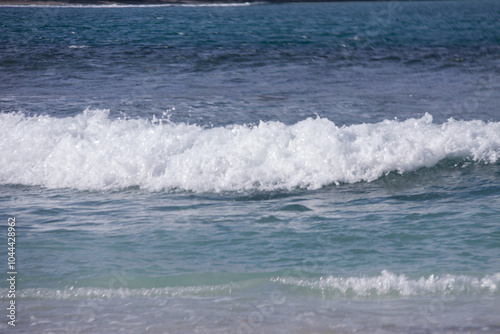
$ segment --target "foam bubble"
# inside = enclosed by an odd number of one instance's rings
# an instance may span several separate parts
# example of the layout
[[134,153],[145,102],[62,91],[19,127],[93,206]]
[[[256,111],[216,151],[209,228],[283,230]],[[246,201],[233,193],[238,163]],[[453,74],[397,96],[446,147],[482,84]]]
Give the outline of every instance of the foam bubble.
[[107,110],[87,110],[77,116],[65,118],[45,116],[28,116],[21,113],[0,113],[0,184],[36,185],[51,188],[67,187],[83,190],[119,189],[134,186],[153,191],[177,189],[200,192],[236,191],[253,189],[266,190],[302,188],[315,189],[331,184],[372,181],[391,171],[403,173],[425,167],[432,167],[445,158],[458,158],[493,163],[498,161],[500,154],[500,123],[494,122],[449,120],[442,124],[433,124],[431,115],[427,114],[419,119],[409,119],[405,121],[389,120],[373,124],[362,124],[339,127],[325,118],[309,118],[292,125],[286,125],[280,122],[261,122],[257,125],[234,125],[223,127],[206,128],[191,124],[152,121],[144,119],[133,120],[111,119]]

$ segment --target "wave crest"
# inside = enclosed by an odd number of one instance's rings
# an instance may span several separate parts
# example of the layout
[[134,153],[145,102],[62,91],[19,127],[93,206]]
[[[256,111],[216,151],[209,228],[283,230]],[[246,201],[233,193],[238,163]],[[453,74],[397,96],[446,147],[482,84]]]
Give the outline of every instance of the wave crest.
[[498,162],[500,154],[500,123],[494,122],[449,120],[442,124],[432,124],[432,115],[426,114],[421,119],[387,120],[379,123],[353,125],[340,127],[325,118],[309,118],[292,125],[286,125],[280,122],[261,122],[257,125],[234,125],[223,127],[205,128],[197,125],[156,121],[110,119],[108,110],[87,110],[75,117],[59,118],[8,113],[0,114],[1,184],[36,185],[51,188],[73,188],[81,190],[97,190],[118,189],[137,186],[151,191],[176,189],[200,192],[291,189],[296,188],[318,189],[326,185],[374,180],[392,171],[402,173],[436,165],[440,161],[447,158],[469,159],[489,163]]
[[405,275],[399,275],[383,270],[379,276],[369,277],[337,277],[333,276],[323,277],[316,279],[304,279],[289,277],[273,278],[274,282],[283,284],[289,286],[321,291],[323,294],[365,296],[395,295],[404,296],[414,296],[434,294],[475,293],[495,293],[499,291],[500,277],[500,273],[478,277],[448,274],[441,276],[435,275],[431,275],[427,278],[423,277],[416,279],[409,278]]
[[[411,278],[403,274],[395,274],[385,270],[376,276],[331,276],[316,278],[303,278],[291,276],[271,277],[265,274],[258,278],[250,278],[238,279],[229,283],[224,283],[212,285],[201,285],[156,287],[118,288],[88,287],[66,287],[62,289],[40,288],[30,288],[19,291],[18,295],[23,298],[58,299],[87,298],[99,298],[97,299],[136,297],[172,297],[177,298],[203,296],[228,296],[249,289],[267,289],[262,287],[267,281],[291,291],[300,291],[308,293],[318,292],[325,296],[371,297],[376,296],[415,296],[438,295],[474,295],[478,294],[497,295],[500,291],[500,273],[479,276],[457,275],[450,274],[438,275],[431,275],[427,277]],[[2,295],[0,299],[4,299],[7,295]]]

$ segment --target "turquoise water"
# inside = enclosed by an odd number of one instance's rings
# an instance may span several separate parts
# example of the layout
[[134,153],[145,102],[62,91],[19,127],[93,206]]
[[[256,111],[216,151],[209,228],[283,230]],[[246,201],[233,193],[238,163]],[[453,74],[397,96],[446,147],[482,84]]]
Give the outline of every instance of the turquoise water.
[[[500,174],[499,3],[494,1],[405,2],[224,5],[206,6],[0,7],[0,206],[5,227],[9,217],[16,217],[17,321],[15,330],[3,320],[0,329],[26,333],[341,333],[497,333],[500,329]],[[6,284],[0,295],[6,310],[9,300]]]

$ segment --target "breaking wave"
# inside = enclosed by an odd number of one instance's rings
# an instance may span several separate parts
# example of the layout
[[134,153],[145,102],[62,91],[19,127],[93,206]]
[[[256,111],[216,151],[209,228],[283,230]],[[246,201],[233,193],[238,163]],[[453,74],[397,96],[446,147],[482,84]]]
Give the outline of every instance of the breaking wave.
[[276,278],[272,281],[296,288],[304,288],[319,291],[325,294],[357,296],[374,296],[387,295],[414,296],[434,294],[454,294],[495,293],[499,292],[500,277],[500,273],[478,277],[448,274],[442,275],[431,275],[427,277],[414,278],[410,278],[403,274],[399,275],[383,270],[380,275],[371,277],[342,277],[330,276],[312,279],[304,279],[289,277]]
[[303,278],[290,276],[265,278],[269,274],[262,274],[261,278],[243,279],[227,283],[208,285],[130,288],[125,287],[115,288],[89,287],[68,287],[60,289],[40,288],[30,288],[19,291],[18,296],[24,298],[57,299],[90,298],[105,299],[109,298],[146,297],[163,297],[170,298],[193,297],[228,296],[246,289],[258,288],[267,282],[278,285],[280,289],[286,288],[292,291],[301,291],[305,294],[319,292],[325,296],[369,297],[378,296],[410,296],[443,295],[498,294],[500,290],[500,273],[491,274],[478,277],[466,275],[455,275],[451,274],[423,276],[416,278],[411,278],[403,274],[396,274],[385,270],[376,276],[355,276],[347,277],[331,276],[316,278]]
[[500,158],[500,122],[494,122],[449,120],[442,124],[433,124],[431,115],[427,114],[418,119],[399,120],[387,120],[378,123],[338,126],[326,118],[309,118],[292,125],[287,125],[280,122],[261,122],[257,125],[234,125],[222,127],[203,127],[198,125],[145,119],[110,119],[108,110],[86,110],[75,117],[61,118],[46,116],[31,116],[20,113],[0,113],[0,183],[43,186],[49,188],[72,188],[82,190],[103,190],[133,187],[154,191],[165,190],[177,190],[203,192],[292,189],[296,188],[315,189],[332,184],[372,181],[390,172],[406,173],[425,167],[431,167],[448,158],[495,164]]

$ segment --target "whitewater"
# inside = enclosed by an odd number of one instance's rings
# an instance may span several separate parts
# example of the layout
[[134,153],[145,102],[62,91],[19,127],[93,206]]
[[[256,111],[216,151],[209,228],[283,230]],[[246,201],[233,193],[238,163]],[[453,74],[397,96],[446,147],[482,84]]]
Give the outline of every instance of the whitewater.
[[500,152],[500,122],[494,122],[449,120],[442,124],[433,124],[431,115],[427,114],[418,119],[388,120],[373,124],[358,124],[339,127],[327,119],[317,117],[304,120],[292,125],[286,125],[280,122],[261,122],[255,125],[233,125],[222,127],[203,127],[195,124],[175,123],[162,119],[110,119],[107,110],[85,110],[82,114],[72,117],[29,116],[19,113],[0,115],[0,150],[7,153],[0,158],[3,166],[0,175],[1,184],[36,185],[51,188],[72,188],[82,190],[105,190],[137,187],[153,191],[176,190],[203,192],[292,189],[296,188],[317,189],[332,184],[372,181],[390,172],[404,173],[435,166],[444,159],[480,163],[497,163]]

